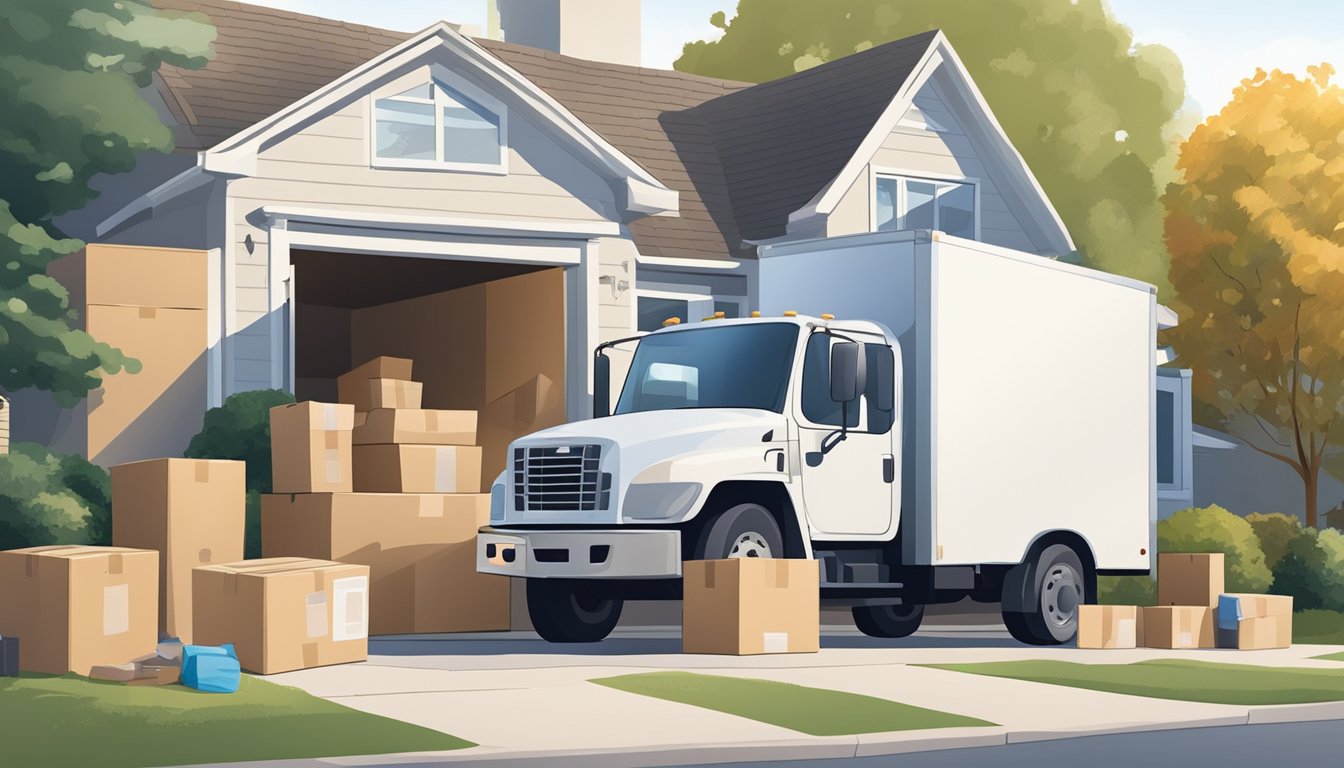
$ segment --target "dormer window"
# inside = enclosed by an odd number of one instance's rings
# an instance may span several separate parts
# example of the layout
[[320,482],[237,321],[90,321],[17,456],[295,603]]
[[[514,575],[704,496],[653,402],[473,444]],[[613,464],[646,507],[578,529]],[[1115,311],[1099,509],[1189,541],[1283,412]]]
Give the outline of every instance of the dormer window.
[[374,99],[373,108],[373,162],[374,166],[425,168],[500,173],[507,172],[506,113],[501,104],[480,93],[467,94],[467,87],[455,87],[436,77],[428,83]]
[[938,230],[954,236],[970,239],[978,239],[978,197],[974,180],[948,180],[880,175],[875,178],[874,187],[873,230],[879,231],[915,230],[919,229]]

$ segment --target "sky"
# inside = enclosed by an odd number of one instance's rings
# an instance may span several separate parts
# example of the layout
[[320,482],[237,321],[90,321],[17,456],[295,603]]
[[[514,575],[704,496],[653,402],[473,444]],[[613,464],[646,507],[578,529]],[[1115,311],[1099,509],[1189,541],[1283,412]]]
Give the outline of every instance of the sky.
[[[1134,31],[1136,43],[1161,43],[1176,52],[1185,67],[1190,104],[1199,113],[1215,112],[1230,98],[1232,89],[1258,67],[1304,73],[1306,66],[1327,61],[1344,71],[1344,1],[1328,0],[1108,0],[1115,16]],[[485,0],[248,0],[253,3],[404,31],[420,30],[440,18],[485,29]],[[644,66],[669,69],[687,41],[717,38],[721,31],[707,23],[711,14],[722,9],[732,16],[735,0],[642,0],[642,49]]]

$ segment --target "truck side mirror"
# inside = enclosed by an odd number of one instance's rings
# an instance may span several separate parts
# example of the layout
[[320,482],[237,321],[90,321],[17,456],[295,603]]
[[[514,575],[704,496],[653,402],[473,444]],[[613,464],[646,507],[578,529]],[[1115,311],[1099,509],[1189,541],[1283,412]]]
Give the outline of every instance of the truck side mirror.
[[601,418],[610,415],[610,359],[600,351],[594,357],[594,371],[593,418]]
[[866,367],[861,345],[853,342],[839,342],[831,346],[830,361],[830,395],[833,402],[846,403],[857,401],[865,387]]

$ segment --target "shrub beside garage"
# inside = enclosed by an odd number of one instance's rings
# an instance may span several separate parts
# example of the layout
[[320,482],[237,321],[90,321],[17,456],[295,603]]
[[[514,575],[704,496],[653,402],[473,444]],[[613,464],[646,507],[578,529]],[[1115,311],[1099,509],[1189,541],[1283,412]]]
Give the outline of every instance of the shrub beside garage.
[[0,550],[56,544],[106,545],[111,543],[111,501],[109,476],[105,470],[78,456],[53,453],[38,444],[16,443],[7,455],[0,455]]

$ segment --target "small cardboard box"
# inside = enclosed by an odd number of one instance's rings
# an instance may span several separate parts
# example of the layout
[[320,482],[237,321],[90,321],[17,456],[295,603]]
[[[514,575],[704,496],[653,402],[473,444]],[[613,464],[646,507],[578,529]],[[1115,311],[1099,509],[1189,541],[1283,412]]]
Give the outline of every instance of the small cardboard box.
[[1078,613],[1077,647],[1091,649],[1130,649],[1141,647],[1143,642],[1142,610],[1135,606],[1107,605],[1079,605]]
[[421,409],[423,385],[417,382],[404,380],[379,378],[369,380],[370,396],[369,402],[370,410],[383,409]]
[[684,563],[683,652],[738,655],[777,653],[809,653],[819,651],[819,561],[807,559],[741,558],[709,561],[688,561]]
[[349,492],[353,489],[352,456],[352,436],[355,410],[351,405],[304,402],[279,406],[270,410],[272,452],[273,490],[278,493]]
[[368,380],[377,379],[388,379],[406,381],[412,381],[412,359],[383,356],[379,356],[372,359],[337,378],[338,399],[343,403],[353,405],[356,411],[366,412],[375,409],[372,400],[372,389]]
[[218,562],[232,562],[243,559],[245,514],[245,463],[240,461],[184,459],[155,459],[111,467],[113,544],[119,546],[159,551],[159,632],[191,643],[191,569]]
[[1199,554],[1182,554],[1160,553],[1158,557],[1158,604],[1162,606],[1203,606],[1212,608],[1218,606],[1218,596],[1224,592],[1224,557],[1223,553]]
[[1162,649],[1202,649],[1215,647],[1214,619],[1215,609],[1203,606],[1156,606],[1142,608],[1142,614],[1144,647]]
[[1241,650],[1288,648],[1292,642],[1293,596],[1228,593],[1220,596],[1217,612],[1217,646],[1221,648],[1235,648]]
[[473,494],[481,492],[481,448],[472,446],[415,445],[359,445],[354,450],[354,490],[363,493],[424,493]]
[[301,558],[270,558],[196,568],[193,573],[194,629],[198,644],[215,646],[232,643],[242,668],[262,674],[367,660],[369,570],[367,566]]
[[21,641],[21,670],[59,674],[71,672],[87,676],[95,665],[120,664],[153,652],[157,639],[159,553],[154,551],[116,547],[57,545],[0,552],[0,636],[18,636]]
[[390,409],[384,408],[356,414],[353,441],[354,445],[381,444],[460,445],[472,445],[476,444],[477,416],[475,411],[448,410]]
[[489,519],[489,495],[383,494],[300,494],[262,496],[263,553],[266,557],[301,556],[367,565],[370,569],[370,634],[394,634],[509,630],[510,626],[510,586],[508,577],[479,574],[476,569],[476,534]]

